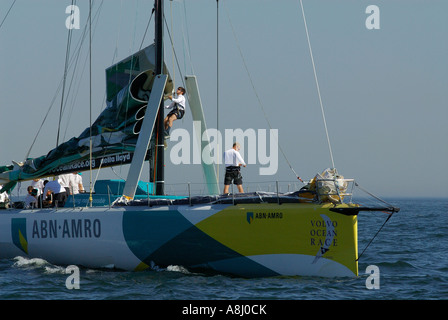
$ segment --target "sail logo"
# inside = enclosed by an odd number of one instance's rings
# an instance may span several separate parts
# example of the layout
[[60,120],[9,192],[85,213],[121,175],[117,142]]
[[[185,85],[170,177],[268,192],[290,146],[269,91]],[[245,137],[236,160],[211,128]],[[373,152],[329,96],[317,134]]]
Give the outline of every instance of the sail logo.
[[131,155],[130,153],[126,153],[124,154],[119,154],[108,156],[103,157],[100,162],[102,166],[103,165],[113,165],[119,163],[127,163],[131,161]]
[[11,233],[13,244],[22,251],[27,254],[28,254],[28,242],[27,237],[26,218],[12,218],[11,221]]
[[203,131],[200,121],[193,121],[193,139],[188,130],[181,128],[177,128],[172,131],[170,135],[170,140],[177,143],[171,147],[170,154],[170,160],[174,165],[185,164],[203,164],[207,165],[218,164],[222,164],[222,160],[223,151],[231,148],[234,142],[238,142],[241,146],[241,154],[248,165],[255,164],[260,164],[259,175],[273,175],[277,173],[278,167],[278,129],[259,129],[257,130],[250,128],[243,130],[239,128],[235,129],[224,129],[224,142],[223,135],[219,130],[212,128]]
[[268,220],[275,219],[283,219],[283,213],[281,212],[247,212],[246,215],[246,219],[249,224],[251,224],[255,221],[253,220],[270,219]]

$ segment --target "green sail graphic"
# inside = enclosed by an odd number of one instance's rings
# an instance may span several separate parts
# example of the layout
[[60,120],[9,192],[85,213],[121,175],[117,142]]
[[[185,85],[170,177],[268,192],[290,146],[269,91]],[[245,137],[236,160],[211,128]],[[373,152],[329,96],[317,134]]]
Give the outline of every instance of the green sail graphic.
[[[146,110],[154,78],[155,62],[155,46],[151,45],[106,69],[106,107],[89,129],[85,129],[78,137],[74,137],[53,149],[46,155],[36,158],[29,159],[21,166],[0,166],[0,182],[6,182],[1,191],[11,191],[19,181],[71,172],[90,170],[90,140],[92,140],[92,168],[117,165],[130,162]],[[166,95],[171,94],[173,85],[169,77],[165,91]],[[151,157],[153,143],[147,153],[147,159]],[[168,74],[166,66],[163,71]]]

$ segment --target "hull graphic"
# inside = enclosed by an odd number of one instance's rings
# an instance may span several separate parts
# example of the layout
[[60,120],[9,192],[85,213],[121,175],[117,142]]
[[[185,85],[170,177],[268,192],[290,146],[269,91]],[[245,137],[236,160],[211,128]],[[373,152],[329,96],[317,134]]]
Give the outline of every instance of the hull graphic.
[[[9,210],[0,214],[0,258],[11,258],[21,256],[44,259],[52,263],[65,265],[74,264],[93,268],[112,267],[119,269],[136,271],[154,267],[166,267],[170,265],[180,265],[191,270],[204,270],[246,277],[258,277],[282,275],[328,276],[354,276],[358,275],[357,256],[357,215],[340,213],[330,210],[335,205],[289,203],[283,204],[267,203],[263,204],[219,204],[159,206],[155,207],[136,206],[85,208],[50,210]],[[337,205],[342,210],[350,205]]]

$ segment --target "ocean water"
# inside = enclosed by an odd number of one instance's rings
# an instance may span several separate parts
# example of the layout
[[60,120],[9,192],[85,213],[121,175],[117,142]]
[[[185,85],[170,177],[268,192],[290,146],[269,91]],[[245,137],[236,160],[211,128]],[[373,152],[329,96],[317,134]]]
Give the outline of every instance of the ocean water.
[[[79,289],[68,289],[66,283],[68,275],[64,266],[53,265],[41,259],[29,259],[22,257],[6,260],[0,260],[0,300],[169,300],[173,301],[198,300],[247,300],[428,300],[442,300],[448,298],[448,199],[387,199],[388,202],[401,208],[400,212],[394,214],[361,257],[359,261],[359,276],[354,278],[277,277],[269,278],[246,279],[219,275],[208,275],[189,272],[180,266],[174,266],[164,269],[136,272],[124,272],[112,270],[102,270],[80,269],[80,278]],[[361,212],[359,216],[359,248],[360,254],[387,218],[386,213],[365,213]],[[370,272],[366,273],[368,266],[376,266],[377,273],[376,288],[372,288],[372,278]]]

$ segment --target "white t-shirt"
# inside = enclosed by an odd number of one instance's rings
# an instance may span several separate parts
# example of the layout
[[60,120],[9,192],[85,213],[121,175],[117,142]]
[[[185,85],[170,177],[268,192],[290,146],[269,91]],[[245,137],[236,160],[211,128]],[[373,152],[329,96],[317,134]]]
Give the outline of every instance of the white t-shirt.
[[34,181],[33,179],[30,185],[34,187],[34,188],[38,190],[37,196],[41,195],[43,191],[44,187],[43,181],[44,182],[42,179],[37,180],[39,181]]
[[[2,192],[4,193],[0,193],[0,202],[5,202],[8,198],[9,200],[9,197],[7,193],[8,192]],[[0,185],[0,191],[3,186],[1,185]]]
[[70,182],[72,178],[73,174],[70,173],[70,174],[59,175],[58,177],[58,181],[61,186],[65,188],[69,188],[70,186]]
[[57,180],[53,181],[49,181],[45,186],[44,193],[44,198],[49,190],[55,194],[66,192],[65,188],[61,186]]
[[246,164],[241,156],[239,152],[232,148],[224,152],[224,162],[226,167],[229,166],[239,166],[239,164],[241,164],[245,166]]
[[81,175],[77,174],[72,174],[72,176],[70,182],[70,189],[73,195],[74,194],[79,194],[79,190],[80,190],[79,186],[80,184],[83,185],[82,180],[82,179]]
[[176,103],[177,103],[180,109],[185,110],[185,103],[186,99],[185,99],[184,95],[179,95],[177,98],[173,98],[171,103],[167,106],[165,106],[165,108],[170,109],[174,107]]

